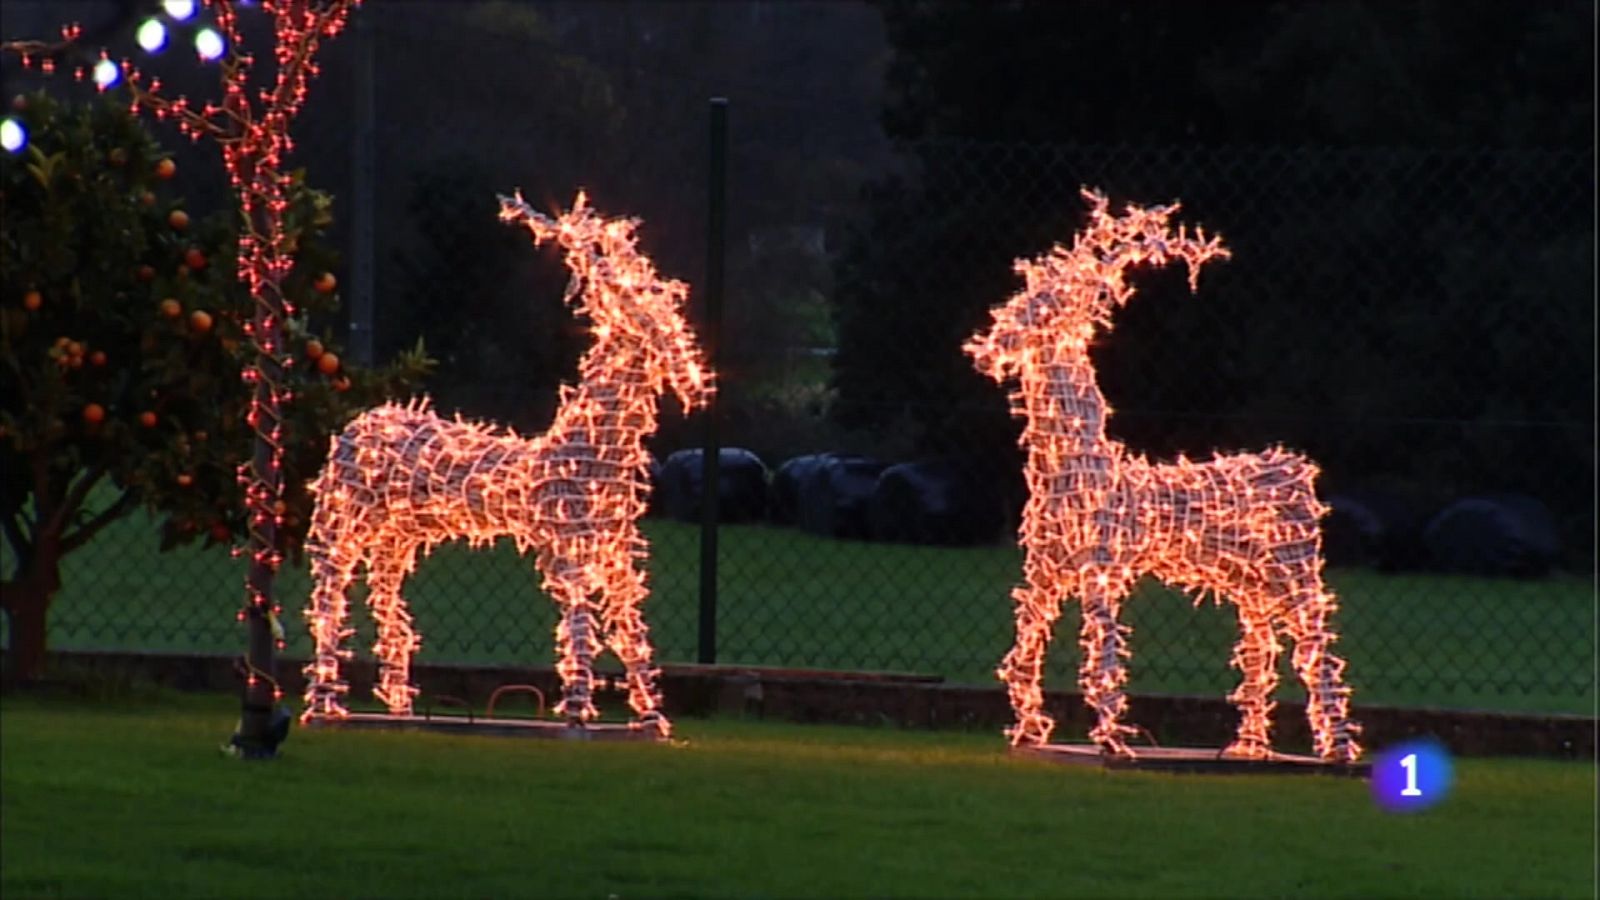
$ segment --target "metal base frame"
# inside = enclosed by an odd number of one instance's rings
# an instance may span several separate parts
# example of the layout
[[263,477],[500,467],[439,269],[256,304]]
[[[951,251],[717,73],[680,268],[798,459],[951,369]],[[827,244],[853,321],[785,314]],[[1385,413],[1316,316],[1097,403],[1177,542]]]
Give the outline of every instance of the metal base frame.
[[1132,757],[1107,754],[1099,745],[1083,743],[1052,743],[1012,747],[1013,754],[1044,759],[1065,764],[1098,766],[1110,770],[1129,770],[1213,774],[1333,775],[1345,777],[1370,778],[1371,763],[1330,763],[1314,756],[1274,753],[1265,758],[1251,758],[1226,755],[1221,748],[1142,747],[1134,749]]
[[658,730],[624,723],[600,723],[574,724],[566,722],[533,719],[467,716],[411,715],[407,716],[384,713],[353,712],[343,717],[316,717],[306,721],[303,726],[310,729],[352,730],[428,731],[461,735],[480,735],[525,738],[588,741],[632,741],[663,742],[667,740]]

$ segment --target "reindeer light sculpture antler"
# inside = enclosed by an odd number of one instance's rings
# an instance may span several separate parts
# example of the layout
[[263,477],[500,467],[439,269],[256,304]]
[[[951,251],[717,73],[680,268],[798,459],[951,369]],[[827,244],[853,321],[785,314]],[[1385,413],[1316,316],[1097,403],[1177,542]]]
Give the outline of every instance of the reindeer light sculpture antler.
[[523,553],[533,551],[546,590],[562,609],[557,631],[558,669],[565,697],[555,710],[577,726],[594,718],[592,664],[603,643],[623,662],[636,726],[666,736],[671,726],[662,711],[652,650],[640,608],[649,591],[640,563],[648,546],[637,526],[649,487],[645,438],[656,430],[659,395],[670,389],[690,408],[708,399],[712,381],[682,311],[689,288],[681,282],[662,278],[636,245],[637,221],[596,215],[581,192],[571,210],[555,218],[535,211],[519,196],[501,197],[501,221],[526,226],[535,241],[559,244],[572,276],[565,298],[590,319],[594,342],[579,362],[580,384],[561,390],[561,405],[548,433],[532,439],[482,424],[439,418],[423,403],[381,406],[355,419],[332,443],[329,459],[314,488],[319,500],[307,544],[315,584],[307,614],[316,647],[308,675],[306,719],[344,717],[340,660],[348,658],[345,591],[360,566],[368,567],[369,604],[377,620],[380,670],[374,693],[397,715],[411,713],[410,659],[421,643],[399,591],[419,552],[458,538],[481,546],[509,536]]
[[1342,682],[1343,661],[1330,651],[1335,598],[1323,583],[1318,519],[1326,512],[1313,493],[1316,465],[1279,447],[1257,454],[1219,455],[1207,463],[1155,464],[1106,435],[1108,409],[1088,349],[1097,329],[1111,329],[1113,313],[1136,292],[1125,277],[1134,266],[1184,262],[1192,291],[1204,263],[1230,255],[1217,238],[1169,223],[1177,204],[1110,213],[1104,195],[1085,189],[1091,220],[1071,244],[1014,264],[1026,286],[993,313],[993,324],[964,345],[979,370],[998,381],[1017,380],[1013,411],[1028,420],[1021,439],[1028,452],[1025,476],[1030,493],[1020,534],[1025,551],[1024,584],[1014,589],[1017,639],[997,673],[1007,684],[1017,723],[1007,732],[1014,745],[1048,744],[1055,722],[1043,711],[1042,676],[1045,651],[1065,599],[1082,599],[1080,687],[1099,721],[1089,736],[1109,754],[1134,755],[1123,739],[1135,729],[1123,723],[1128,627],[1118,622],[1120,607],[1136,581],[1146,573],[1199,594],[1208,591],[1237,605],[1243,634],[1231,660],[1244,679],[1230,697],[1243,714],[1230,756],[1266,758],[1281,632],[1294,642],[1293,662],[1309,694],[1307,712],[1317,753],[1326,760],[1350,763],[1360,755],[1356,725],[1348,720],[1348,688]]

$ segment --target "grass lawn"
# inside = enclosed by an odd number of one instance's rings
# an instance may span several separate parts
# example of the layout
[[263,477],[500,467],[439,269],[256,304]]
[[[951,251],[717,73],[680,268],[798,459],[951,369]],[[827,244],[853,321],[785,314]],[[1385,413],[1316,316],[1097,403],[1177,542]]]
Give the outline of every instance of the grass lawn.
[[[1010,587],[1020,576],[1020,552],[1005,546],[951,549],[836,541],[765,526],[727,526],[720,536],[719,660],[734,663],[928,672],[959,682],[993,684],[993,669],[1011,643]],[[1329,579],[1341,598],[1339,651],[1347,656],[1356,702],[1592,714],[1595,700],[1594,584],[1572,575],[1525,581],[1333,571]],[[220,548],[154,553],[154,530],[142,516],[131,516],[67,559],[64,588],[51,614],[53,647],[234,653],[242,646],[242,630],[232,618],[242,596],[243,567]],[[507,547],[476,551],[447,545],[423,563],[406,588],[425,642],[419,660],[551,665],[555,608],[540,596],[532,567]],[[1237,682],[1227,663],[1237,634],[1232,607],[1200,606],[1153,583],[1128,603],[1125,619],[1133,627],[1132,691],[1223,695]],[[662,661],[696,659],[698,527],[650,520],[652,597],[646,610]],[[308,591],[304,570],[294,567],[279,581],[292,654],[305,655],[309,646],[299,612]],[[1076,607],[1067,608],[1050,661],[1050,685],[1069,688],[1077,662]],[[371,647],[371,626],[358,608],[358,648]]]
[[216,752],[238,709],[232,697],[155,694],[106,702],[5,698],[0,779],[0,893],[7,897],[760,897],[1592,897],[1595,890],[1594,769],[1588,765],[1526,760],[1458,760],[1455,793],[1434,810],[1406,816],[1380,812],[1361,781],[1323,777],[1179,776],[1077,769],[1006,755],[999,736],[684,720],[679,745],[600,744],[374,733],[293,732],[278,761],[242,764]]

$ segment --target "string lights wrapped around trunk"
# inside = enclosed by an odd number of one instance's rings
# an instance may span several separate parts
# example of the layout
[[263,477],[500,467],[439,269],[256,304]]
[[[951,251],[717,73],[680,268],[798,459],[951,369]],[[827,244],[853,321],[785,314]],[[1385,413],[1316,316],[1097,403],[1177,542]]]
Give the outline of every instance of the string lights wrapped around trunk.
[[656,430],[659,397],[670,389],[688,409],[705,403],[714,387],[683,311],[688,288],[680,281],[663,279],[636,246],[637,219],[608,219],[595,213],[581,192],[571,210],[555,218],[536,212],[518,195],[500,198],[502,221],[527,227],[535,243],[556,242],[572,274],[565,299],[590,321],[594,342],[580,360],[578,387],[563,386],[554,423],[545,435],[531,439],[486,424],[440,418],[423,402],[378,407],[360,416],[333,440],[328,460],[313,488],[318,501],[307,543],[314,585],[306,615],[316,649],[307,668],[306,721],[347,717],[339,663],[349,657],[346,592],[359,567],[367,568],[368,602],[376,621],[379,670],[374,692],[393,715],[410,715],[417,689],[409,682],[410,659],[422,644],[400,592],[420,553],[446,541],[464,539],[479,547],[508,536],[523,554],[533,552],[546,591],[561,608],[556,640],[564,698],[555,710],[575,726],[595,719],[592,664],[604,645],[623,662],[635,726],[667,736],[671,725],[663,713],[641,604],[649,594],[642,564],[648,545],[637,526],[650,487],[644,439]]
[[1254,454],[1216,455],[1211,461],[1156,464],[1106,436],[1107,407],[1088,351],[1095,334],[1112,327],[1112,316],[1135,292],[1126,274],[1137,265],[1184,262],[1193,291],[1203,263],[1230,255],[1218,238],[1170,222],[1179,204],[1109,212],[1106,196],[1084,189],[1091,220],[1071,243],[1014,263],[1026,286],[993,312],[993,323],[963,347],[984,375],[1020,386],[1011,396],[1014,414],[1025,418],[1026,480],[1030,494],[1019,535],[1025,551],[1024,583],[1015,589],[1016,641],[997,673],[1007,685],[1016,720],[1007,733],[1014,746],[1048,745],[1055,722],[1043,710],[1042,677],[1046,649],[1064,601],[1074,596],[1082,600],[1080,687],[1098,720],[1089,737],[1108,755],[1136,756],[1124,739],[1135,730],[1124,722],[1128,626],[1119,623],[1120,606],[1137,580],[1147,574],[1201,596],[1206,592],[1237,605],[1242,632],[1231,661],[1244,675],[1230,699],[1242,713],[1237,735],[1225,754],[1246,759],[1267,759],[1281,634],[1293,641],[1293,665],[1308,691],[1307,713],[1316,752],[1326,762],[1347,763],[1359,758],[1358,727],[1348,719],[1349,688],[1341,681],[1345,663],[1331,652],[1336,599],[1324,584],[1319,519],[1326,511],[1312,492],[1318,469],[1310,460],[1278,447]]
[[[281,648],[272,584],[282,560],[278,537],[283,515],[284,405],[294,400],[283,375],[294,362],[284,342],[284,324],[296,309],[283,293],[283,282],[294,266],[294,238],[285,226],[292,178],[282,165],[294,146],[290,130],[320,69],[315,57],[323,41],[339,35],[360,0],[261,0],[260,7],[273,21],[275,69],[267,86],[251,87],[255,56],[244,50],[237,0],[202,0],[216,22],[208,44],[198,47],[202,59],[220,58],[221,102],[196,103],[183,96],[167,97],[158,78],[149,77],[125,58],[114,62],[103,49],[95,66],[71,69],[76,79],[92,78],[102,91],[124,82],[131,95],[130,111],[149,110],[159,119],[172,120],[190,140],[213,139],[220,151],[240,212],[237,270],[254,303],[254,315],[243,328],[254,344],[255,357],[241,372],[252,393],[247,419],[255,434],[253,455],[238,470],[248,516],[248,567],[244,605],[237,617],[249,624],[244,715],[236,741],[247,756],[271,756],[275,742],[268,735],[273,703],[282,696],[272,675],[274,650]],[[52,73],[57,61],[83,33],[79,25],[63,26],[61,43],[11,42],[2,46],[20,56],[23,65]]]

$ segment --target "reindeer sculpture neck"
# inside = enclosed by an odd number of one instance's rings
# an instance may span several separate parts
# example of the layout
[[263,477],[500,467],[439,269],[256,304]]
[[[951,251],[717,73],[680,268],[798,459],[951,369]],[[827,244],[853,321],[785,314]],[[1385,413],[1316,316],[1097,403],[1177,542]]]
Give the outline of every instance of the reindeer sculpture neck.
[[1037,368],[1020,374],[1022,408],[1031,434],[1067,439],[1072,446],[1058,449],[1084,450],[1108,445],[1106,423],[1110,409],[1098,386],[1094,367],[1086,354],[1065,355],[1041,361]]
[[684,283],[660,277],[651,261],[637,249],[634,233],[637,220],[604,218],[596,214],[580,191],[572,209],[554,218],[534,210],[519,196],[501,196],[501,220],[526,226],[537,243],[552,241],[565,250],[565,261],[572,274],[563,300],[590,318],[594,343],[580,360],[578,387],[563,389],[554,432],[639,451],[644,437],[655,430],[660,395],[671,388],[691,408],[711,391],[710,380],[681,311],[688,292]]
[[575,386],[563,385],[551,433],[584,436],[594,433],[605,433],[607,442],[626,446],[631,452],[641,449],[645,439],[656,430],[661,391],[639,377],[616,377],[618,373],[641,371],[647,363],[643,348],[628,346],[626,341],[613,338],[597,340],[579,360],[579,380]]
[[1105,195],[1086,189],[1082,193],[1091,206],[1089,225],[1076,235],[1070,248],[1058,244],[1037,258],[1017,260],[1014,268],[1025,280],[1025,287],[994,312],[992,327],[974,337],[965,347],[980,371],[998,380],[1018,378],[1021,389],[1013,398],[1029,423],[1024,439],[1034,454],[1051,455],[1114,451],[1105,431],[1109,408],[1099,388],[1089,348],[1096,331],[1110,331],[1114,311],[1128,301],[1136,290],[1127,282],[1127,271],[1141,264],[1162,265],[1179,259],[1187,265],[1191,290],[1196,287],[1200,267],[1205,261],[1229,255],[1218,240],[1169,221],[1178,204],[1145,208],[1129,205],[1121,215],[1111,215]]

